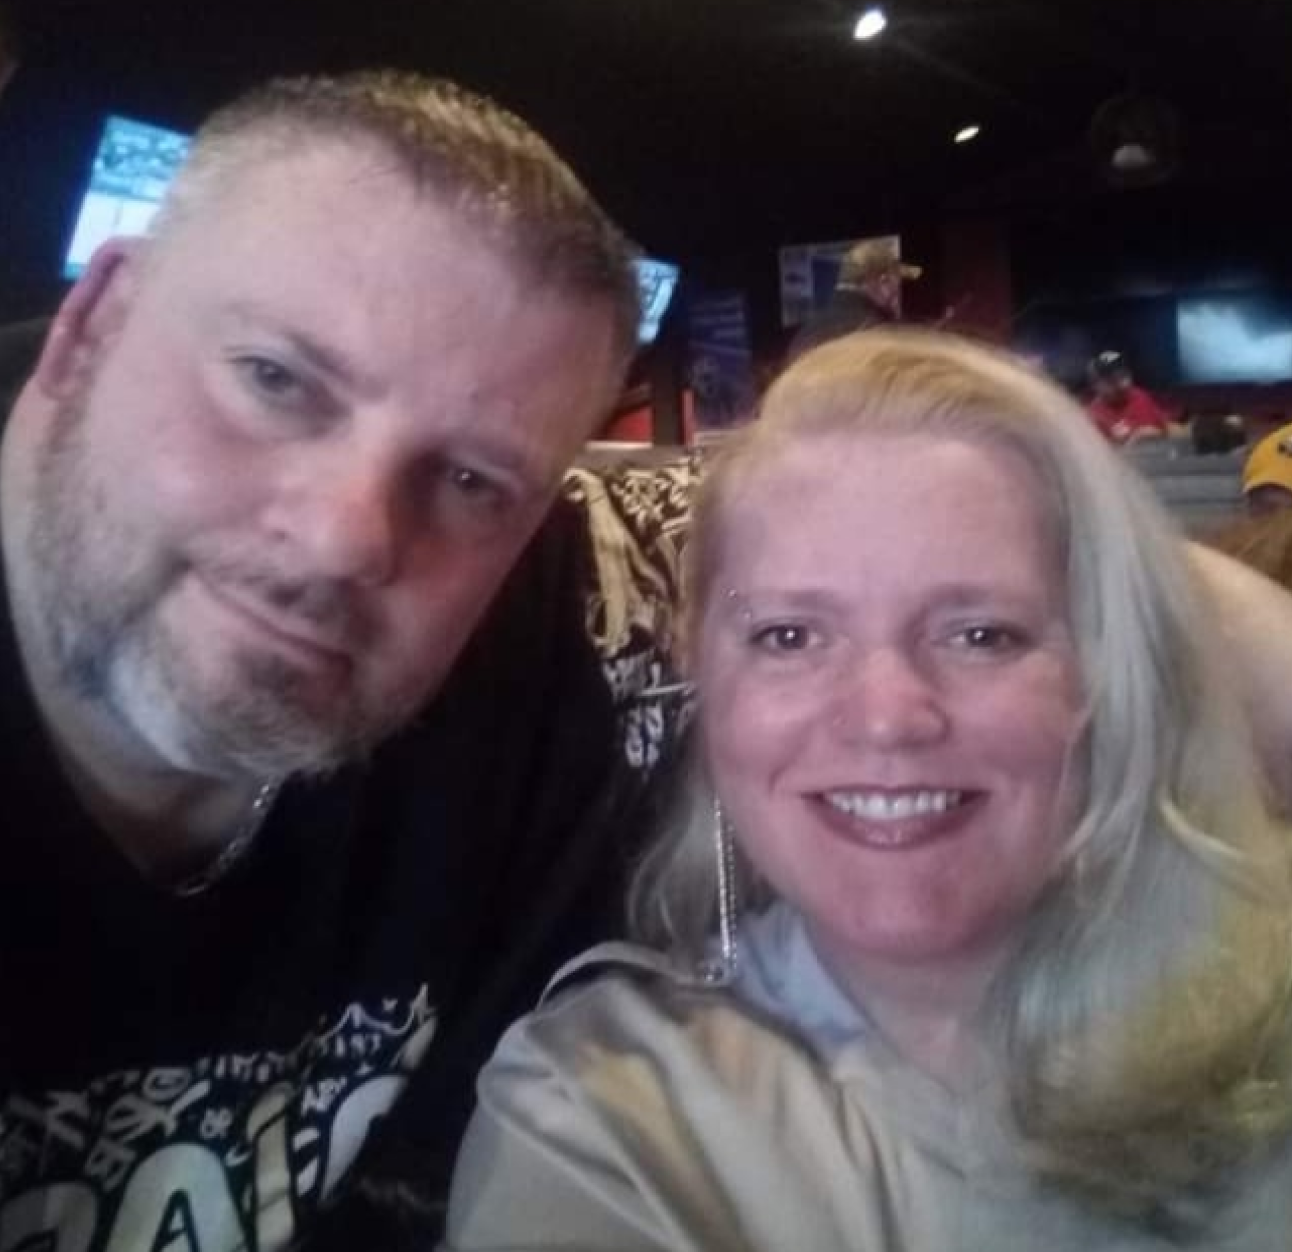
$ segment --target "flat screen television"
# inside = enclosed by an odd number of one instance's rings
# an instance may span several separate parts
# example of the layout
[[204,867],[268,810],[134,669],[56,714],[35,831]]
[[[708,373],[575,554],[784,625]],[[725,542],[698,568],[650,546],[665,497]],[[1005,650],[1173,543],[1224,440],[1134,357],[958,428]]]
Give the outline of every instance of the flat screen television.
[[1177,332],[1181,381],[1190,384],[1223,383],[1269,383],[1292,380],[1292,291],[1265,290],[1261,291],[1224,291],[1180,297],[1177,306]]
[[657,259],[639,257],[635,262],[641,309],[637,338],[640,345],[652,343],[658,335],[662,319],[669,306],[679,279],[680,271],[677,265]]
[[79,202],[70,242],[65,254],[62,273],[65,278],[77,278],[99,244],[115,235],[143,235],[160,203],[166,187],[186,158],[191,140],[183,133],[112,114],[106,119]]

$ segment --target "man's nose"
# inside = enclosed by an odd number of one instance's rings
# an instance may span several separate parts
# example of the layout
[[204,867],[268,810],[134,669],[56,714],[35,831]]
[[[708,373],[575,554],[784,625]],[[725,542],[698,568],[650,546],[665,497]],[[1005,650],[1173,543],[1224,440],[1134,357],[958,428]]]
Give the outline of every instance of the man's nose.
[[907,650],[896,647],[868,649],[851,657],[846,674],[841,674],[834,691],[831,727],[835,734],[848,741],[884,749],[919,746],[937,741],[947,732],[948,718],[936,680]]
[[337,447],[320,456],[303,458],[275,506],[274,527],[287,538],[294,554],[302,563],[301,575],[377,586],[390,580],[399,569],[404,515],[399,474],[382,458],[355,448]]

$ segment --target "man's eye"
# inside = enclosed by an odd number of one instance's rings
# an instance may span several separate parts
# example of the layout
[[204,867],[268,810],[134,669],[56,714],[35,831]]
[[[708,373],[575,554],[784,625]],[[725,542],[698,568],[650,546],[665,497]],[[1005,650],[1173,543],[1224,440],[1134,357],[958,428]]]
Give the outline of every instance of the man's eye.
[[755,629],[750,636],[750,641],[756,648],[773,653],[793,653],[805,651],[812,644],[812,632],[805,626],[793,623],[779,623]]
[[492,486],[485,477],[476,471],[467,467],[455,466],[449,468],[447,472],[450,481],[457,489],[465,494],[476,494],[489,490]]
[[491,512],[503,512],[510,502],[509,494],[501,484],[491,476],[469,466],[449,465],[444,468],[443,477],[446,484],[459,499],[473,507],[485,509]]
[[245,357],[238,360],[236,364],[246,383],[261,396],[279,402],[297,398],[305,391],[305,384],[293,371],[273,360],[261,357]]

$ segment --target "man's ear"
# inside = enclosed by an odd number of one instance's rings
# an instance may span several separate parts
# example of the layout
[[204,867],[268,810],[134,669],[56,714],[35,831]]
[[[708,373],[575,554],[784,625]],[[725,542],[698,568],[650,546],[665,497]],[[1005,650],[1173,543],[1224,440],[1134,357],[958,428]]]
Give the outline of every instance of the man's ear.
[[33,375],[37,386],[52,400],[74,395],[88,378],[103,348],[121,327],[137,287],[143,240],[111,239],[96,249],[87,266],[62,303],[47,336]]

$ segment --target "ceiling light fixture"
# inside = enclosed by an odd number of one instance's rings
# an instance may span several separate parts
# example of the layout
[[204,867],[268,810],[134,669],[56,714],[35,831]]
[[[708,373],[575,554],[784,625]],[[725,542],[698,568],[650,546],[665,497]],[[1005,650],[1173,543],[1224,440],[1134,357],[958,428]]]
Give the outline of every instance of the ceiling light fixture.
[[869,40],[879,35],[887,27],[887,18],[882,8],[875,6],[866,9],[857,19],[853,33],[855,40]]
[[980,132],[980,126],[976,124],[971,124],[963,127],[956,132],[954,136],[954,143],[961,144],[969,142],[978,136]]

